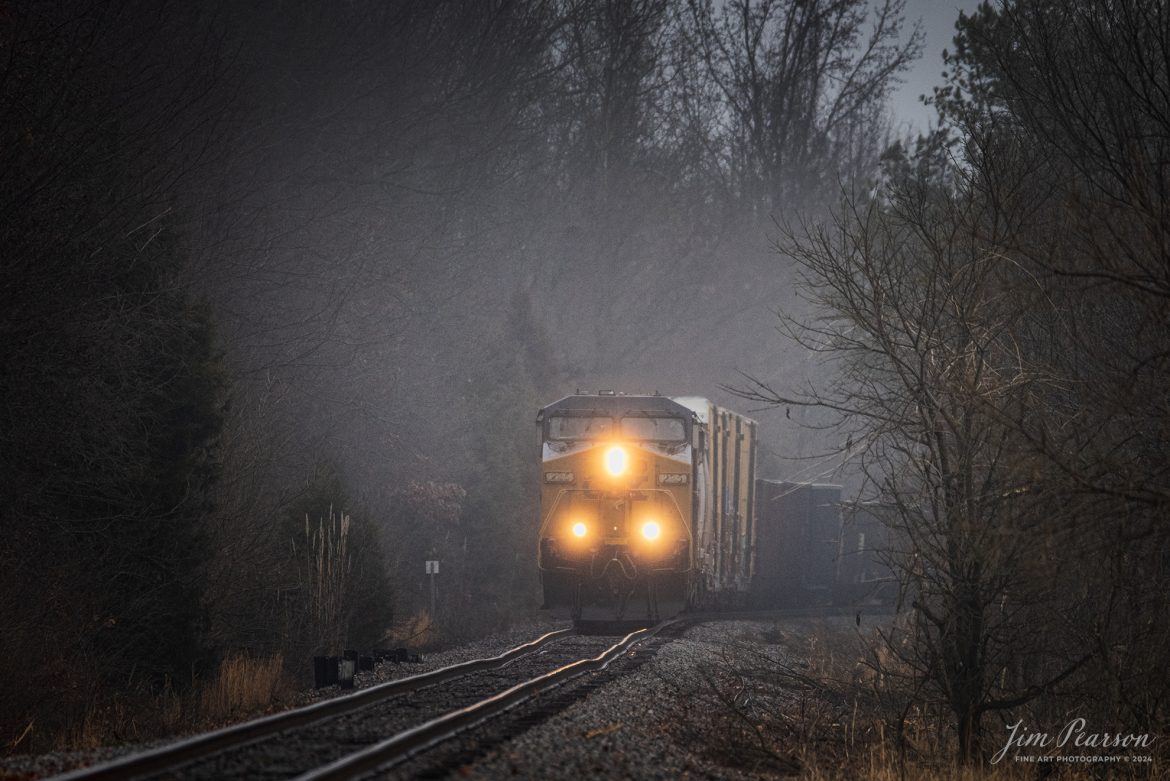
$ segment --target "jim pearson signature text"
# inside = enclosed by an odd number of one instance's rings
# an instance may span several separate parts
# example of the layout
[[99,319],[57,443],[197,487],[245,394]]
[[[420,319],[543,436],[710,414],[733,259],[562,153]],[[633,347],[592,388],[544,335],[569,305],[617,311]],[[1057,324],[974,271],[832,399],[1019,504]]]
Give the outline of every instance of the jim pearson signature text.
[[1034,732],[1023,726],[1022,720],[1008,726],[1010,734],[1006,743],[991,759],[992,764],[999,762],[1011,748],[1061,748],[1068,746],[1083,748],[1146,748],[1153,744],[1154,738],[1147,734],[1107,733],[1094,733],[1086,732],[1087,722],[1083,717],[1071,720],[1055,737],[1043,732]]

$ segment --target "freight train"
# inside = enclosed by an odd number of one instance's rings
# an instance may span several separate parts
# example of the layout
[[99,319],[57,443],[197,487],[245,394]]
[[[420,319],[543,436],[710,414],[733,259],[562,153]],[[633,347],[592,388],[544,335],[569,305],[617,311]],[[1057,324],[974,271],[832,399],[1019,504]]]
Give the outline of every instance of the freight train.
[[656,621],[692,607],[777,607],[818,604],[888,596],[891,578],[874,553],[882,525],[862,512],[842,522],[839,486],[789,483],[756,479],[757,422],[702,398],[629,395],[604,390],[596,395],[573,394],[542,408],[538,416],[542,465],[538,562],[546,608],[579,622]]

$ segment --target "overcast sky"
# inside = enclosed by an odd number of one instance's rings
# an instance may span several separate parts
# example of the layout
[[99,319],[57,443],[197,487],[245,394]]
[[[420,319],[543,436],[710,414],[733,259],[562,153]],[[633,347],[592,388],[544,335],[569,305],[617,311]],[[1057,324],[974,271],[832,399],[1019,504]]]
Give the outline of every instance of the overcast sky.
[[905,76],[905,82],[894,95],[892,107],[895,117],[896,127],[900,134],[911,130],[924,131],[933,120],[935,112],[921,103],[919,96],[925,94],[930,95],[932,87],[940,83],[943,68],[942,50],[953,48],[954,24],[961,10],[970,13],[978,6],[980,0],[907,0],[906,13],[908,25],[921,18],[925,37],[923,55]]

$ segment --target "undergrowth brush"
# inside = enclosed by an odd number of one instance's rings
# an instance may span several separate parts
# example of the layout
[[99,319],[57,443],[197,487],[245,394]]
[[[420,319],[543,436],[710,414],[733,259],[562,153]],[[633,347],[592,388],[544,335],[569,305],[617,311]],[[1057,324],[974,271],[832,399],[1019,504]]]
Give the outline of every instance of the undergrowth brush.
[[[1150,754],[1150,749],[1128,752],[1106,749],[1080,752],[1120,758],[1104,762],[1080,762],[1062,757],[1062,752],[1021,749],[1022,761],[1010,755],[996,764],[960,765],[955,763],[956,744],[943,708],[913,700],[886,680],[868,655],[881,652],[870,634],[846,621],[827,620],[790,622],[762,630],[745,629],[704,653],[704,662],[662,682],[673,695],[672,705],[680,717],[669,727],[675,742],[730,770],[738,777],[806,779],[810,781],[923,781],[939,779],[962,781],[1014,781],[1018,779],[1160,779],[1167,768],[1161,735],[1155,741],[1151,762],[1130,761],[1126,754]],[[1002,746],[1009,731],[987,724],[985,748]]]
[[[153,689],[143,686],[127,694],[112,696],[95,695],[74,726],[63,731],[54,742],[55,750],[82,750],[128,742],[146,741],[215,728],[283,709],[293,704],[295,689],[285,674],[282,656],[254,657],[244,654],[234,654],[223,659],[213,674],[179,691],[169,682]],[[10,753],[23,750],[21,744],[14,740],[7,748]],[[36,729],[36,723],[30,723],[26,733],[31,735]]]

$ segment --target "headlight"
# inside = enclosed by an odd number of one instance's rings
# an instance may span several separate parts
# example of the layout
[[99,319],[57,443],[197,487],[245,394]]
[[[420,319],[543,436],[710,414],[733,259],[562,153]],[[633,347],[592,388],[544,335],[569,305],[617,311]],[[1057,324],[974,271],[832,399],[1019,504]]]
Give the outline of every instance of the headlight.
[[604,460],[606,469],[612,476],[619,476],[625,473],[628,467],[629,458],[625,449],[619,446],[613,446],[606,451]]
[[588,531],[586,524],[582,522],[577,522],[572,527],[572,532],[575,537],[580,538],[585,537]]
[[642,525],[641,530],[642,535],[646,540],[651,541],[657,540],[661,534],[661,529],[659,524],[655,521],[647,521]]

